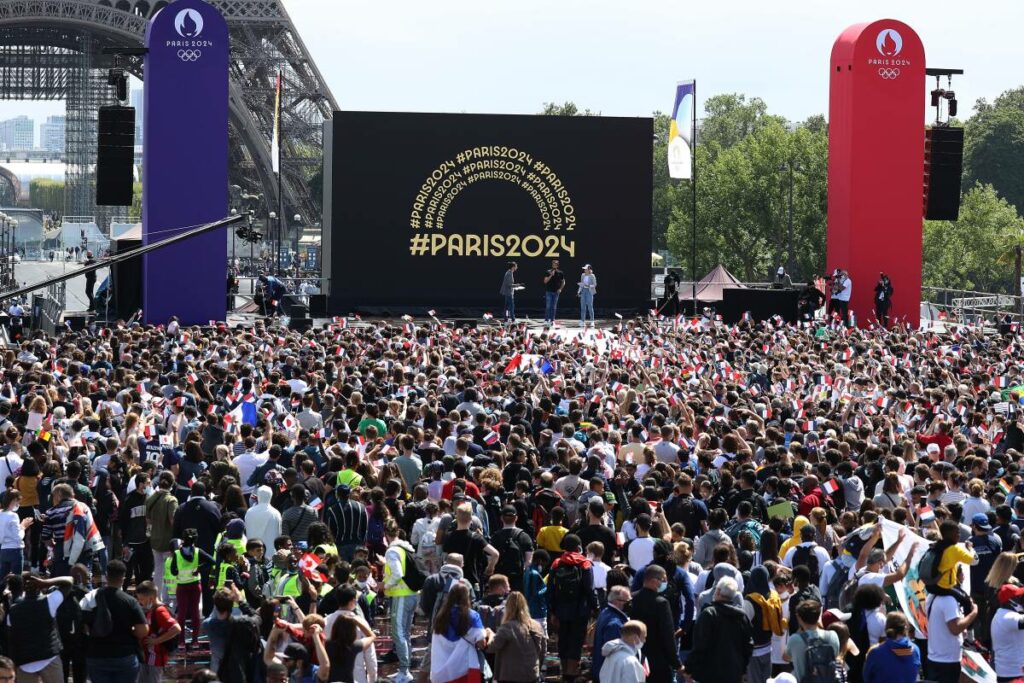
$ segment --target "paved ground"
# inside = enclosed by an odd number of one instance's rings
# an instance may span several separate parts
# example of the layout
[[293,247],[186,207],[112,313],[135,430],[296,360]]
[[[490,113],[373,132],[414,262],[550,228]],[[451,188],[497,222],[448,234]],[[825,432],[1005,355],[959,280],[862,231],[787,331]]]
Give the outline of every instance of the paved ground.
[[[74,271],[82,266],[74,262],[55,262],[23,261],[15,265],[15,274],[20,284],[27,285],[43,281],[48,278]],[[68,280],[66,292],[67,301],[66,310],[71,311],[84,311],[87,307],[87,299],[85,295],[85,284],[84,275]],[[104,268],[97,271],[96,287],[99,287],[108,274],[108,269]]]

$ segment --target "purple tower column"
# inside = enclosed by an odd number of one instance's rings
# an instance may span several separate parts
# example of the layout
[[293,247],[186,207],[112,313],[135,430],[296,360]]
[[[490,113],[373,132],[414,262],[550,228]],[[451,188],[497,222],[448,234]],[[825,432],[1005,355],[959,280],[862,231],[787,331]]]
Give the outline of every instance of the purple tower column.
[[[143,181],[143,243],[147,245],[201,224],[224,218],[228,212],[228,93],[229,35],[226,21],[216,9],[200,0],[179,0],[163,8],[150,22],[146,34]],[[144,255],[143,314],[147,323],[165,323],[170,316],[177,315],[184,324],[204,324],[213,319],[223,320],[226,314],[226,280],[227,242],[223,231],[214,231]]]

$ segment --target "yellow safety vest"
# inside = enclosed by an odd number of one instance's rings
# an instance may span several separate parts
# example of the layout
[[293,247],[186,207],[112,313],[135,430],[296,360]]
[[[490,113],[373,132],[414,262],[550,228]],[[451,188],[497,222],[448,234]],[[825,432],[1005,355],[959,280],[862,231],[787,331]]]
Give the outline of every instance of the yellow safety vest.
[[[416,591],[410,589],[403,579],[393,586],[384,588],[386,597],[395,597],[416,595]],[[393,546],[399,553],[402,569],[403,578],[406,572],[407,554],[405,549],[399,546]],[[391,575],[391,568],[389,563],[385,561],[385,586],[388,586]],[[393,549],[389,546],[388,550]]]
[[247,540],[244,535],[239,539],[223,539],[224,535],[222,531],[216,538],[214,547],[215,551],[219,549],[222,543],[226,543],[234,547],[237,551],[238,557],[242,557],[246,551]]
[[294,575],[287,575],[277,586],[274,597],[297,597],[301,595],[301,587],[298,573]]
[[[226,586],[226,579],[229,568],[233,566],[229,562],[223,562],[218,563],[217,574],[217,578],[215,586],[215,590],[218,590]],[[241,592],[244,587],[239,585],[237,587]],[[243,600],[244,598],[244,591],[243,593]]]
[[167,557],[164,562],[164,566],[163,570],[164,574],[164,581],[167,593],[172,595],[176,589],[178,581],[178,577],[171,573],[171,557]]
[[350,487],[361,485],[363,480],[361,475],[353,470],[348,469],[339,470],[337,477],[337,485],[346,485]]
[[175,551],[178,572],[177,577],[177,585],[198,583],[200,579],[198,572],[199,560],[199,552],[198,548],[194,548],[193,557],[191,561],[186,560],[180,549]]
[[317,545],[313,550],[318,555],[322,553],[324,557],[331,556],[339,556],[336,544],[321,543]]

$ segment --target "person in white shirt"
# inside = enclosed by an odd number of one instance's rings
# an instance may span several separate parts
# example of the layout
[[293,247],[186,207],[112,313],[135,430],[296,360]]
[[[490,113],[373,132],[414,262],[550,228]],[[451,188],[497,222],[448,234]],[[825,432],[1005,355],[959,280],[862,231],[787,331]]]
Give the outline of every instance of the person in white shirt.
[[587,545],[587,559],[590,560],[593,572],[593,588],[602,596],[607,588],[607,575],[610,567],[602,561],[604,550],[603,543],[596,541]]
[[[783,559],[783,564],[792,569],[794,566],[794,559],[797,555],[798,549],[803,548],[807,549],[817,560],[817,565],[816,572],[812,571],[812,581],[820,576],[826,565],[831,559],[827,551],[815,542],[816,532],[815,526],[808,524],[801,528],[800,532],[801,538],[801,543],[789,549]],[[799,554],[802,558],[805,554],[802,550]],[[816,568],[807,567],[812,570]]]
[[680,447],[672,441],[674,433],[673,427],[666,425],[662,427],[660,433],[662,439],[653,446],[655,456],[657,461],[662,463],[680,465],[679,455]]
[[6,486],[8,478],[13,479],[20,470],[23,464],[23,459],[14,450],[10,450],[2,457],[0,457],[0,482]]
[[994,656],[993,665],[996,675],[1000,679],[1018,679],[1024,669],[1024,616],[1014,607],[1024,599],[1024,587],[1006,584],[996,593],[996,600],[999,607],[995,612],[991,624],[992,651]]
[[249,495],[256,489],[256,485],[249,485],[248,482],[255,470],[261,465],[266,463],[269,457],[267,452],[258,454],[254,452],[255,442],[252,437],[248,437],[245,444],[246,450],[241,454],[235,457],[232,462],[239,471],[241,488],[244,494]]
[[[333,628],[338,619],[343,616],[349,616],[367,625],[365,617],[356,605],[358,596],[355,589],[350,586],[339,586],[336,590],[341,591],[338,610],[326,616],[324,632],[329,639],[333,633]],[[377,680],[377,658],[375,648],[372,644],[369,648],[356,655],[353,680],[357,683],[369,683]]]
[[939,595],[929,594],[926,603],[926,612],[928,616],[928,648],[926,668],[926,678],[937,683],[958,683],[960,679],[963,639],[963,634],[976,618],[978,613],[977,605],[973,604],[970,612],[965,615],[959,605],[956,598],[950,595]]
[[627,549],[628,564],[637,573],[653,561],[653,554],[655,539],[651,538],[649,533],[652,525],[651,516],[645,513],[638,516],[635,522],[635,526],[638,534],[636,538],[629,542]]
[[4,495],[2,499],[3,510],[0,514],[0,576],[7,576],[13,574],[19,574],[23,571],[24,545],[24,532],[34,521],[33,517],[27,517],[23,520],[19,520],[18,512],[22,495],[18,490],[9,490]]

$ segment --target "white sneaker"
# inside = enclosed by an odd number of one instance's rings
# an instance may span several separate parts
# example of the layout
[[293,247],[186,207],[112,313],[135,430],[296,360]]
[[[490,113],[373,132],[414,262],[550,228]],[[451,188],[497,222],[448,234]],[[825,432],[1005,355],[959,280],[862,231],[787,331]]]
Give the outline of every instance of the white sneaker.
[[414,680],[408,671],[400,671],[392,677],[392,683],[410,683]]

